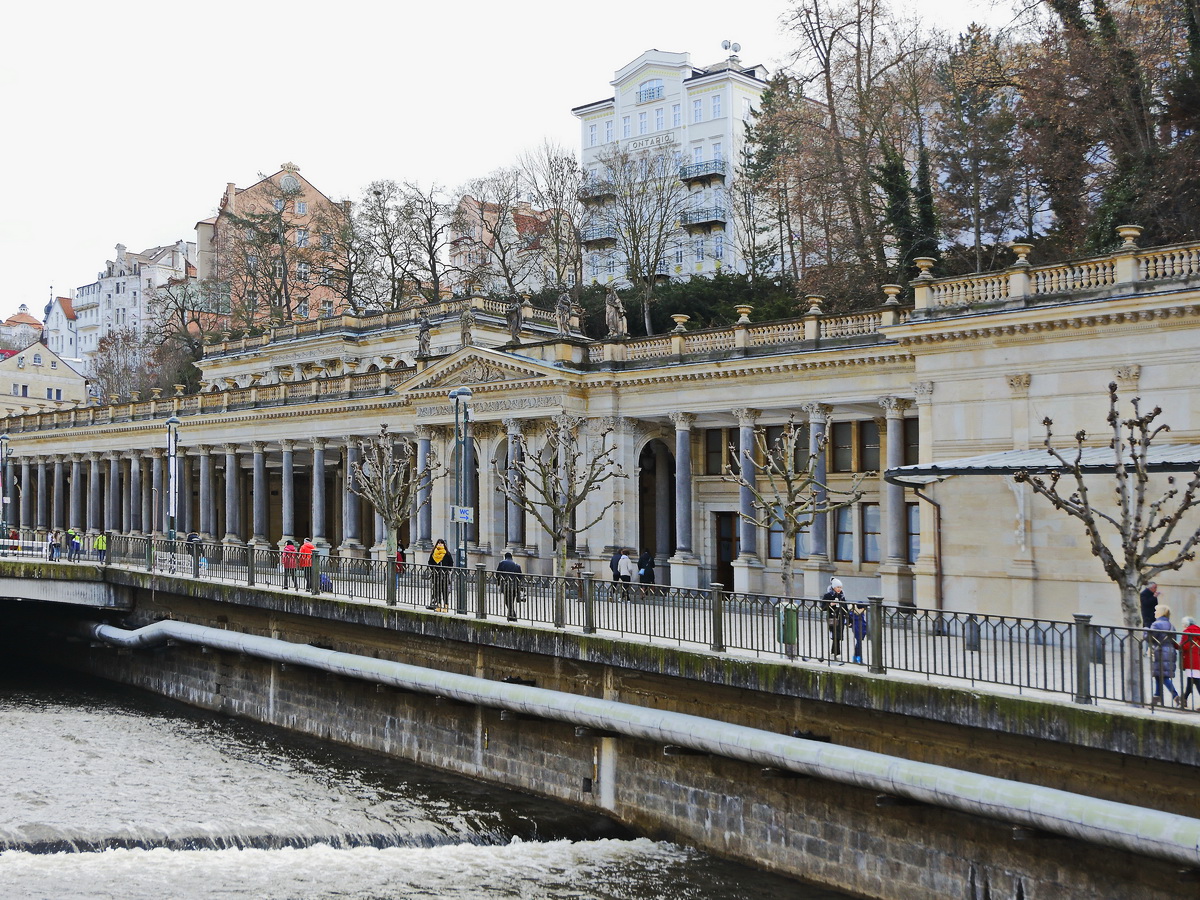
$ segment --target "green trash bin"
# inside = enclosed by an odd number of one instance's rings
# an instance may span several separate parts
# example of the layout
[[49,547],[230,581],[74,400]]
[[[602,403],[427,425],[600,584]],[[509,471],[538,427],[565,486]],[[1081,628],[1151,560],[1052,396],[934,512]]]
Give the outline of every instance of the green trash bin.
[[799,630],[798,607],[791,602],[785,604],[781,604],[778,609],[778,639],[784,648],[784,654],[789,658],[795,658],[798,654],[798,634]]

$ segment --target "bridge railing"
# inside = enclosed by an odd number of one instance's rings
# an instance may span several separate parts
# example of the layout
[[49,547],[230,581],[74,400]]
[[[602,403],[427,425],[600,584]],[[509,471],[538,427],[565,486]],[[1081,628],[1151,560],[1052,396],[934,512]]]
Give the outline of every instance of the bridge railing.
[[[482,619],[494,618],[671,645],[768,658],[798,659],[828,666],[863,665],[876,674],[892,671],[1073,697],[1078,703],[1103,700],[1152,705],[1155,675],[1181,675],[1182,652],[1166,653],[1200,636],[1174,633],[1162,639],[1144,629],[1092,624],[1089,616],[1077,615],[1073,622],[922,609],[883,603],[880,597],[833,607],[823,601],[724,591],[720,584],[701,589],[595,581],[592,577],[508,576],[482,567],[451,568],[315,553],[311,555],[238,545],[117,535],[109,539],[106,563],[112,565],[210,581],[330,596],[354,602],[396,605]],[[17,546],[35,558],[48,558],[43,532],[20,533]],[[80,561],[97,561],[93,538],[81,552]]]

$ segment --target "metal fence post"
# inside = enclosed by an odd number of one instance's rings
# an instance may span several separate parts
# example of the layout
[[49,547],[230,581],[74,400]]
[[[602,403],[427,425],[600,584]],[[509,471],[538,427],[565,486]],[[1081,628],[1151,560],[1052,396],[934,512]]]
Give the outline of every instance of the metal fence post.
[[246,577],[248,586],[255,586],[255,574],[254,570],[255,556],[254,548],[252,544],[245,544],[245,556],[247,575]]
[[456,597],[456,613],[465,615],[468,611],[466,588],[468,570],[465,566],[455,566],[454,571],[455,575]]
[[592,634],[596,632],[594,598],[595,583],[593,573],[583,573],[582,584],[584,607],[584,620],[583,633]]
[[310,555],[309,578],[309,588],[311,594],[320,594],[320,556],[315,551]]
[[554,581],[554,590],[552,623],[555,628],[565,628],[566,613],[567,576],[555,576]]
[[200,576],[200,559],[203,552],[200,542],[196,541],[187,543],[192,559],[192,577],[198,580]]
[[383,571],[386,578],[386,588],[385,593],[386,603],[389,607],[397,605],[397,594],[399,574],[396,570],[397,565],[394,554],[390,559],[384,558]]
[[1093,646],[1092,641],[1091,615],[1074,614],[1075,627],[1076,689],[1074,699],[1078,703],[1091,703],[1092,699],[1091,688],[1091,667]]
[[487,619],[486,599],[487,579],[487,573],[486,566],[481,563],[476,565],[475,616],[478,619]]
[[726,650],[724,639],[723,616],[723,601],[724,597],[723,586],[719,583],[711,583],[710,588],[712,639],[710,649],[715,652],[722,652]]
[[868,596],[869,610],[870,662],[867,670],[873,674],[884,674],[887,670],[884,663],[883,628],[883,596]]
[[146,571],[152,571],[153,565],[153,541],[149,538],[145,538],[145,553]]

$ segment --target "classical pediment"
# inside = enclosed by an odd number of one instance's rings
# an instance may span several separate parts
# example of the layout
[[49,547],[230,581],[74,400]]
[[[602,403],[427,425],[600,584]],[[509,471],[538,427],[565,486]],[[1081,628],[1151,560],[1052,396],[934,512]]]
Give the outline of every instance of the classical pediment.
[[476,386],[545,379],[550,372],[561,373],[526,361],[515,361],[498,353],[467,348],[415,376],[400,388],[406,392],[449,389],[460,386]]

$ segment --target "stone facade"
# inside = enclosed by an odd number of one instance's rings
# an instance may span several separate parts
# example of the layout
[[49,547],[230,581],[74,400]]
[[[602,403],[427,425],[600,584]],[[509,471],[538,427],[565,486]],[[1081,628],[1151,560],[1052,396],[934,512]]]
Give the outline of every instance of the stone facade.
[[[625,477],[608,483],[579,515],[621,501],[574,543],[582,567],[603,574],[615,546],[647,548],[658,558],[659,583],[687,586],[718,582],[747,592],[780,590],[780,535],[738,519],[748,498],[721,474],[755,428],[779,429],[790,419],[828,437],[826,481],[833,490],[868,472],[861,502],[817,520],[799,543],[797,593],[818,596],[835,573],[857,598],[873,593],[919,606],[1062,619],[1078,611],[1118,623],[1118,594],[1085,546],[1081,528],[1003,477],[956,477],[916,492],[884,483],[882,468],[1040,445],[1044,416],[1066,437],[1086,427],[1102,445],[1107,385],[1112,380],[1163,409],[1170,442],[1200,443],[1200,401],[1191,386],[1199,357],[1200,246],[1139,249],[1131,243],[1108,257],[1040,268],[1022,258],[1007,271],[940,281],[925,276],[914,283],[914,307],[897,305],[890,287],[880,308],[845,317],[825,317],[816,298],[799,319],[688,332],[683,324],[668,335],[591,342],[548,310],[528,309],[516,342],[505,319],[506,305],[479,297],[450,299],[406,312],[299,322],[211,347],[203,363],[206,387],[198,395],[142,398],[9,418],[11,481],[21,481],[20,522],[28,528],[75,526],[139,534],[162,532],[161,492],[166,416],[178,414],[183,452],[179,527],[234,544],[278,545],[283,538],[310,536],[337,554],[383,553],[382,525],[367,504],[348,503],[347,450],[382,423],[444,461],[453,459],[455,413],[448,391],[471,386],[473,470],[463,488],[477,514],[467,537],[470,560],[492,565],[510,548],[529,572],[550,572],[553,544],[537,523],[503,501],[492,460],[505,460],[514,429],[539,440],[555,416],[571,415],[588,434],[608,434]],[[435,481],[431,502],[401,534],[406,546],[421,552],[450,531],[453,479]],[[1192,564],[1161,579],[1179,616],[1193,612],[1200,571]]]

